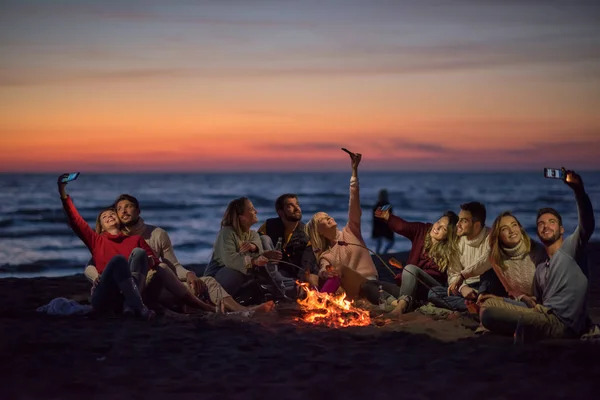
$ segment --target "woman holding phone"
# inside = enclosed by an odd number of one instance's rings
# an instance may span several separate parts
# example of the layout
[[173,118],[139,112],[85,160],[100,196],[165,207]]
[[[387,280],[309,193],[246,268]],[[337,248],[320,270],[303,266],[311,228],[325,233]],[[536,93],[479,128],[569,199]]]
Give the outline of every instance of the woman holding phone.
[[116,212],[113,208],[106,208],[99,213],[96,222],[96,230],[92,229],[80,215],[71,198],[66,192],[69,174],[63,174],[58,179],[58,191],[71,228],[87,247],[95,261],[97,270],[100,275],[98,280],[93,283],[91,302],[93,310],[97,312],[116,311],[124,303],[122,310],[126,313],[133,313],[142,319],[149,320],[154,316],[154,312],[145,306],[131,274],[131,270],[139,271],[144,276],[149,269],[159,264],[159,260],[141,236],[126,236],[120,230],[120,224]]
[[341,230],[337,229],[337,222],[325,212],[317,212],[306,225],[305,229],[315,254],[319,271],[319,278],[322,283],[320,291],[330,293],[336,292],[341,285],[349,298],[363,297],[376,305],[380,300],[379,285],[386,292],[394,296],[397,296],[397,286],[391,283],[377,281],[378,273],[361,233],[361,211],[359,192],[358,167],[362,158],[361,154],[342,149],[350,155],[352,173],[350,181],[350,187],[348,219],[346,226]]
[[428,291],[431,287],[442,286],[449,284],[458,277],[461,267],[457,242],[456,227],[459,218],[453,211],[446,211],[435,223],[409,222],[397,216],[391,214],[389,210],[379,208],[374,213],[376,217],[386,221],[388,226],[395,232],[407,238],[412,242],[412,246],[407,263],[399,277],[401,280],[399,301],[394,313],[402,314],[414,308],[415,300],[426,300]]

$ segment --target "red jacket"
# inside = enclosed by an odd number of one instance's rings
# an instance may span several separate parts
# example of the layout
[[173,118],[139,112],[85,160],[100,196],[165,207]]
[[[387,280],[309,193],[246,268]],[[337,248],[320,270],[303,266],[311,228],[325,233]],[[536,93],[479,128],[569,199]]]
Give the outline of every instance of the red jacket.
[[142,237],[138,235],[127,236],[122,233],[115,235],[106,232],[99,234],[94,231],[80,215],[69,196],[66,199],[62,200],[63,206],[68,218],[70,226],[76,234],[84,243],[90,251],[95,263],[98,272],[102,273],[109,261],[116,255],[122,255],[129,258],[131,252],[136,248],[141,248],[145,250],[149,257],[152,257],[156,266],[160,263],[160,261]]
[[422,269],[443,285],[447,285],[447,273],[441,272],[439,267],[431,257],[423,253],[424,242],[427,232],[432,225],[431,223],[412,222],[408,222],[397,216],[391,214],[387,225],[395,232],[407,238],[412,242],[412,247],[406,265],[412,264]]

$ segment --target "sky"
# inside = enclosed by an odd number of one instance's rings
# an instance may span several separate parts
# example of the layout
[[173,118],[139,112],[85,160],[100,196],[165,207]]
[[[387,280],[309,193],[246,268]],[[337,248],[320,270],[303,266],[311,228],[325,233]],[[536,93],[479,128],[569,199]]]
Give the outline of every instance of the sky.
[[600,2],[581,0],[310,0],[120,1],[0,0],[0,172],[133,171],[262,171],[345,170],[350,165],[340,146],[363,154],[362,168],[373,170],[523,170],[563,166],[574,169],[600,170]]

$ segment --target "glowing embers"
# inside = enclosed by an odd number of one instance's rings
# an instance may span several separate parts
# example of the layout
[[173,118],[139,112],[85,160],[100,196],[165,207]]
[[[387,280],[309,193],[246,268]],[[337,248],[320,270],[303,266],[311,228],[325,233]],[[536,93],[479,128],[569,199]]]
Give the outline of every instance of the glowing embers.
[[334,295],[327,293],[322,293],[308,288],[308,283],[299,283],[299,287],[306,292],[306,298],[296,300],[303,310],[303,316],[297,319],[308,323],[317,324],[335,328],[354,326],[366,326],[371,324],[371,319],[368,311],[363,310],[354,306],[351,301],[345,300],[346,294]]

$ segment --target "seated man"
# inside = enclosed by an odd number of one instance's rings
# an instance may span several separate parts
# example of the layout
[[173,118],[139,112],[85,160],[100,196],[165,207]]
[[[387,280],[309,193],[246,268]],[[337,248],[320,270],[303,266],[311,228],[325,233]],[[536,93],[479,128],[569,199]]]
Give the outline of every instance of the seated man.
[[489,260],[490,252],[490,246],[488,240],[490,229],[485,226],[486,216],[486,208],[481,202],[470,202],[461,205],[457,227],[458,245],[462,270],[449,287],[438,286],[431,289],[428,295],[428,300],[437,306],[463,312],[468,310],[465,300],[475,301],[479,295],[484,293],[500,296],[507,296],[506,292],[493,270]]
[[[302,214],[297,195],[289,193],[279,196],[275,203],[275,209],[279,217],[269,219],[258,229],[265,251],[264,255],[270,259],[276,259],[280,256],[283,262],[278,264],[277,269],[282,276],[293,281],[297,279],[307,281],[314,286],[318,286],[318,270],[315,257],[309,242],[309,238],[305,232],[305,224],[301,222]],[[281,238],[282,244],[281,254],[273,254],[274,246]]]
[[498,298],[492,298],[485,301],[481,315],[481,322],[489,331],[510,335],[514,334],[518,325],[525,339],[580,337],[589,328],[588,305],[588,289],[587,264],[585,257],[585,248],[595,228],[595,221],[592,205],[579,175],[571,171],[565,171],[564,182],[574,190],[577,203],[579,222],[573,234],[563,240],[564,230],[560,214],[552,208],[542,208],[537,213],[537,233],[546,250],[547,260],[537,265],[534,280],[535,303],[530,308],[516,305]]

